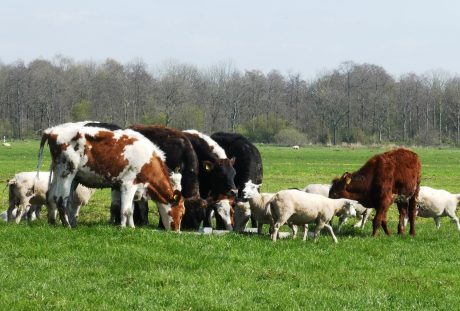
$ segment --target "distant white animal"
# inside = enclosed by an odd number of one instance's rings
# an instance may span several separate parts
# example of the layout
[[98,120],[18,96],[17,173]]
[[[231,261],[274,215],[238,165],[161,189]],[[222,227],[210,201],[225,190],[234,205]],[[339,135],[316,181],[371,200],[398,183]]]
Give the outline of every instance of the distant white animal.
[[300,148],[300,146],[299,145],[296,145],[292,146],[292,149],[295,150],[299,150]]
[[[41,172],[37,180],[37,172],[22,172],[16,174],[13,178],[8,181],[9,195],[9,207],[7,211],[7,219],[11,220],[15,219],[17,224],[24,218],[31,221],[40,216],[41,205],[46,204],[46,194],[48,190],[48,185],[50,174],[49,172]],[[75,211],[76,216],[78,216],[80,207],[88,203],[89,200],[95,190],[79,185],[76,189],[72,202],[72,207]]]
[[[356,217],[358,218],[358,222],[353,226],[356,228],[360,227],[362,230],[368,218],[370,213],[370,209],[365,208],[362,204],[357,203],[355,207],[356,211]],[[303,190],[304,192],[317,194],[321,195],[325,197],[329,197],[330,184],[308,184]],[[339,215],[339,221],[337,229],[337,232],[340,232],[341,228],[348,218],[347,216]]]
[[[447,216],[451,218],[456,224],[459,231],[460,231],[460,224],[459,219],[456,215],[456,210],[458,205],[460,201],[460,194],[452,194],[445,190],[440,189],[436,189],[429,187],[421,185],[417,202],[417,216],[425,218],[433,218],[437,229],[441,228],[440,227],[440,218]],[[406,222],[407,224],[407,217]]]
[[4,135],[3,140],[3,146],[7,147],[11,147],[11,144],[6,142],[6,138]]
[[348,216],[356,216],[356,210],[355,212],[356,201],[345,199],[332,199],[316,194],[312,194],[297,190],[290,189],[288,190],[283,190],[275,194],[268,204],[270,208],[274,224],[272,236],[272,240],[276,241],[279,229],[284,223],[290,223],[294,225],[301,225],[305,228],[303,240],[306,240],[308,233],[308,224],[313,222],[317,225],[314,230],[315,240],[319,237],[320,230],[325,227],[329,230],[334,242],[338,242],[332,228],[329,224],[330,221],[336,213]]

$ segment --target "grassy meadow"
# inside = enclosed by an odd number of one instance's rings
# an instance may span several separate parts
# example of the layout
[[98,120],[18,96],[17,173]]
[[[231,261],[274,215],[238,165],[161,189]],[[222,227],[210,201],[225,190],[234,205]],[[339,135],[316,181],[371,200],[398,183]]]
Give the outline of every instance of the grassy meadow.
[[[286,310],[325,309],[329,310],[410,309],[436,310],[457,309],[460,302],[460,234],[450,219],[442,217],[441,228],[437,231],[432,219],[417,219],[417,237],[411,238],[407,235],[386,237],[382,230],[377,238],[370,238],[371,222],[367,223],[363,231],[353,228],[354,220],[349,220],[342,233],[337,235],[339,243],[335,244],[325,230],[318,242],[284,239],[272,244],[267,235],[257,236],[234,234],[204,236],[186,233],[161,232],[154,230],[155,226],[122,230],[107,224],[110,195],[109,190],[98,190],[89,205],[82,208],[78,227],[70,230],[60,226],[49,226],[46,222],[46,208],[40,220],[30,224],[23,222],[19,225],[0,223],[0,310],[162,310],[234,310],[267,309]],[[309,147],[294,151],[289,148],[261,145],[260,149],[264,163],[264,180],[262,191],[271,192],[290,187],[303,187],[309,183],[329,183],[333,177],[358,168],[371,156],[389,148],[343,148]],[[445,189],[455,193],[460,192],[460,149],[414,148],[422,160],[422,184]],[[6,210],[8,199],[5,181],[17,172],[35,170],[39,141],[12,142],[12,148],[0,148],[0,211]],[[396,233],[396,207],[391,207],[390,228]],[[150,221],[156,225],[158,218],[157,212],[151,212]],[[49,168],[49,154],[46,154],[42,171]]]

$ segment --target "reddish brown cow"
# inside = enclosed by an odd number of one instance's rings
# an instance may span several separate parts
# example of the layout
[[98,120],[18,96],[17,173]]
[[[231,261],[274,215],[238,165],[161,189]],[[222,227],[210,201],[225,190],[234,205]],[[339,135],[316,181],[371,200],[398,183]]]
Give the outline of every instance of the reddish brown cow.
[[69,203],[71,195],[79,183],[89,187],[96,188],[110,187],[119,189],[121,196],[121,227],[125,226],[127,222],[129,226],[134,227],[133,219],[132,202],[136,192],[147,193],[153,200],[163,204],[172,204],[169,212],[176,231],[180,231],[180,223],[184,210],[183,201],[180,191],[174,191],[164,162],[165,158],[161,150],[142,135],[132,130],[110,130],[106,128],[93,126],[85,127],[85,122],[64,124],[45,130],[40,147],[39,169],[44,145],[48,140],[52,157],[52,164],[53,178],[47,195],[49,204],[49,221],[54,223],[56,207],[58,209],[62,223],[67,226],[74,226],[76,222]]
[[346,198],[359,201],[363,205],[368,208],[376,208],[376,213],[373,223],[373,236],[377,235],[380,226],[382,226],[386,234],[390,235],[391,233],[387,225],[387,212],[394,199],[396,201],[399,211],[399,215],[398,234],[404,233],[404,222],[407,212],[409,212],[410,228],[410,234],[415,236],[416,200],[418,196],[420,185],[421,164],[417,154],[407,149],[400,148],[377,155],[368,160],[358,171],[351,173],[345,172],[341,178],[334,179],[329,193],[329,198]]

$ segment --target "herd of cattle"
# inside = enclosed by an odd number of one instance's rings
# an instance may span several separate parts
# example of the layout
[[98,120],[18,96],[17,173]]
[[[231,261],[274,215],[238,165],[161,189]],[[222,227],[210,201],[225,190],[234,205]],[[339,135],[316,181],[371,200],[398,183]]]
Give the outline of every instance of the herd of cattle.
[[[397,204],[399,212],[398,234],[402,234],[408,219],[410,226],[410,234],[415,235],[415,216],[433,217],[437,227],[441,216],[449,216],[455,221],[460,231],[460,223],[455,213],[460,196],[448,192],[427,187],[420,187],[421,165],[417,153],[401,148],[371,157],[357,172],[346,173],[332,181],[332,185],[312,184],[303,189],[288,189],[273,193],[260,193],[259,189],[263,178],[262,158],[257,148],[242,135],[219,132],[209,136],[194,130],[181,131],[160,126],[134,125],[127,129],[106,123],[87,121],[74,123],[65,123],[45,130],[41,139],[37,172],[24,172],[16,174],[9,182],[9,207],[3,218],[18,222],[25,218],[32,220],[39,217],[41,206],[46,204],[48,211],[48,223],[54,224],[58,215],[62,224],[69,227],[76,226],[80,207],[87,203],[96,188],[111,188],[110,223],[123,227],[148,224],[148,198],[156,202],[161,220],[158,226],[166,230],[198,230],[202,227],[210,227],[214,216],[216,229],[243,232],[250,220],[260,235],[263,224],[268,224],[273,241],[277,240],[280,227],[285,224],[290,226],[295,238],[298,226],[304,227],[304,240],[307,236],[309,223],[315,223],[314,235],[318,238],[321,228],[327,228],[335,242],[338,242],[330,223],[335,215],[340,217],[338,231],[349,216],[356,216],[361,219],[355,226],[363,227],[372,207],[376,211],[373,221],[373,237],[381,226],[387,235],[391,234],[387,222],[387,212],[393,201]],[[44,146],[48,143],[52,158],[50,172],[40,172]]]

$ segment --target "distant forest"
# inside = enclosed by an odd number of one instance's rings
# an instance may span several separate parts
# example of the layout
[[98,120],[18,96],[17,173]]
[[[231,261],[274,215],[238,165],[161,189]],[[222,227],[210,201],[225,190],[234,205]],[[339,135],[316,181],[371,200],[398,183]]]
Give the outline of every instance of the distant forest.
[[217,64],[205,69],[189,64],[170,62],[154,68],[139,60],[124,64],[108,58],[104,63],[82,62],[59,56],[51,60],[38,59],[26,64],[22,61],[0,65],[0,134],[12,139],[37,138],[42,129],[61,123],[80,120],[97,120],[125,126],[138,123],[158,124],[181,129],[193,128],[209,133],[217,131],[240,132],[255,142],[304,145],[310,143],[332,144],[351,143],[371,144],[390,143],[426,145],[460,145],[460,79],[436,70],[424,75],[408,73],[395,78],[379,65],[344,62],[336,68],[308,80],[297,73],[283,74],[276,70],[266,73],[256,70],[241,71],[228,63]]

